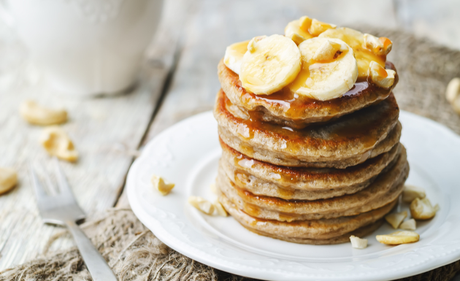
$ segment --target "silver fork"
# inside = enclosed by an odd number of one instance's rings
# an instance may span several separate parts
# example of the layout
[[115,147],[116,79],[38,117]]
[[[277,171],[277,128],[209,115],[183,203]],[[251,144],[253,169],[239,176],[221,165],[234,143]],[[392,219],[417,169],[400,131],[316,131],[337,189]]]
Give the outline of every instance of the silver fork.
[[[76,221],[85,218],[85,214],[76,201],[56,158],[53,159],[55,168],[56,178],[59,189],[59,193],[54,195],[47,194],[31,165],[30,168],[30,173],[36,196],[36,199],[40,215],[45,223],[55,224],[63,226],[67,226],[73,237],[88,269],[91,274],[94,281],[117,281],[116,277],[104,259],[76,223]],[[49,186],[51,183],[47,174],[44,174]]]

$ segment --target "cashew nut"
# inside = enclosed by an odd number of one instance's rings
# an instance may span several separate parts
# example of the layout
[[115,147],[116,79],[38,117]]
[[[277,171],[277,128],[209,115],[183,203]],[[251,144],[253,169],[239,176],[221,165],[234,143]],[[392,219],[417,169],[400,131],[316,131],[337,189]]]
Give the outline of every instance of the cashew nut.
[[166,183],[162,177],[154,175],[153,177],[152,175],[151,181],[155,188],[164,196],[170,193],[173,188],[174,188],[175,184],[173,183]]
[[401,229],[408,230],[416,230],[416,221],[413,219],[408,219],[410,220],[405,221],[399,226]]
[[222,205],[218,200],[215,200],[214,205],[215,210],[217,214],[217,215],[227,217],[228,215],[227,211],[225,209]]
[[188,202],[194,207],[205,214],[210,215],[212,215],[214,211],[214,206],[212,203],[205,199],[197,196],[191,196],[188,198]]
[[20,107],[20,113],[25,120],[32,124],[36,125],[40,125],[44,126],[61,124],[67,122],[67,112],[62,109],[52,109],[46,108],[40,105],[33,101],[28,100],[24,102]]
[[397,245],[402,244],[413,243],[419,241],[420,237],[416,232],[410,231],[397,231],[395,232],[390,234],[384,235],[377,235],[376,237],[377,241],[383,244],[392,245]]
[[405,185],[404,188],[402,195],[402,200],[405,202],[410,203],[417,198],[422,199],[426,197],[426,194],[424,189],[416,186],[410,185]]
[[425,220],[430,219],[434,217],[439,207],[433,207],[431,203],[428,198],[421,199],[417,198],[411,203],[410,207],[410,211],[413,218],[419,220]]
[[401,223],[407,216],[407,211],[403,211],[403,212],[389,214],[385,216],[385,220],[395,229],[397,229]]
[[73,143],[63,129],[57,126],[53,126],[45,129],[42,134],[40,141],[42,145],[49,154],[63,160],[73,162],[78,160],[78,153],[75,148]]
[[362,249],[366,248],[368,244],[368,240],[367,239],[363,239],[353,235],[352,234],[349,238],[353,248],[360,249]]
[[459,114],[460,114],[460,78],[453,78],[449,83],[446,90],[446,98],[450,103],[455,111]]
[[0,194],[6,193],[7,192],[11,190],[17,183],[17,174],[15,170],[10,168],[0,168]]

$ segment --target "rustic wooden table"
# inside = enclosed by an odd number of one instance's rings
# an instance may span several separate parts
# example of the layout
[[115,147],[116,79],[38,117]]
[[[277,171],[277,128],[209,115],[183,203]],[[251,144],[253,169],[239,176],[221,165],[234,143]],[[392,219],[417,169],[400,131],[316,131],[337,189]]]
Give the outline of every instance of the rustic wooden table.
[[[386,28],[407,30],[453,48],[460,49],[460,17],[456,14],[460,9],[460,2],[453,0],[391,0],[379,1],[353,0],[346,1],[334,0],[321,1],[307,0],[246,1],[202,0],[198,1],[168,0],[164,8],[162,21],[148,54],[140,84],[134,92],[123,96],[82,100],[59,95],[48,87],[39,70],[27,60],[27,53],[16,39],[13,31],[0,23],[0,166],[15,167],[19,172],[20,183],[14,190],[0,197],[0,271],[36,257],[40,254],[48,239],[61,229],[43,224],[39,218],[26,168],[29,162],[45,163],[50,162],[37,141],[41,128],[28,125],[19,116],[18,107],[23,100],[30,98],[45,104],[65,106],[70,114],[70,121],[64,127],[74,141],[82,159],[76,164],[63,163],[65,172],[81,206],[89,214],[115,206],[129,207],[123,188],[125,177],[132,162],[143,145],[164,129],[187,117],[212,108],[215,95],[219,87],[216,71],[217,64],[223,55],[227,45],[263,34],[282,34],[286,23],[303,15],[344,26],[361,24]],[[62,249],[73,245],[71,240],[53,244],[53,249]]]

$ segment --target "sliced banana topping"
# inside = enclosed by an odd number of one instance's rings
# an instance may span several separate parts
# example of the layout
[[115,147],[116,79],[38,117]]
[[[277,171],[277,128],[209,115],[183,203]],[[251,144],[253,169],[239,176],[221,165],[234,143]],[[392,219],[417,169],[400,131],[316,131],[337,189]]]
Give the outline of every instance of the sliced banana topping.
[[417,198],[422,199],[426,197],[426,194],[424,189],[416,186],[410,185],[405,185],[403,191],[402,196],[402,200],[407,203],[410,203]]
[[341,27],[343,28],[329,29],[320,34],[318,37],[323,38],[336,38],[342,40],[352,48],[354,52],[354,55],[357,61],[359,76],[359,78],[366,78],[368,75],[369,66],[372,61],[375,61],[383,67],[385,67],[386,55],[376,55],[373,51],[363,47],[364,43],[364,34],[358,31],[348,28]]
[[[251,40],[233,44],[227,47],[224,59],[225,65],[234,72],[238,74],[243,87],[248,91],[258,95],[269,95],[280,90],[288,85],[291,90],[298,94],[307,96],[319,100],[327,100],[340,97],[352,88],[357,79],[365,79],[370,78],[373,83],[380,87],[388,89],[394,84],[396,72],[390,69],[385,69],[386,55],[392,50],[392,41],[385,37],[377,37],[348,28],[338,28],[334,25],[326,23],[305,16],[297,20],[292,21],[285,27],[285,36],[277,35],[255,37]],[[295,48],[295,44],[299,45],[300,52]],[[319,37],[324,41],[317,41]]]
[[432,206],[432,205],[428,198],[421,199],[417,198],[411,203],[410,207],[410,211],[413,218],[419,220],[425,220],[430,219],[434,217],[439,207],[437,208]]
[[396,231],[396,232],[386,235],[377,235],[376,238],[380,243],[390,245],[397,245],[402,244],[413,243],[419,241],[420,237],[416,232],[410,231]]
[[235,43],[227,47],[226,50],[224,58],[224,64],[230,69],[237,74],[241,73],[240,72],[241,63],[244,55],[246,53],[249,41],[249,40],[241,42]]
[[287,26],[285,28],[285,36],[292,39],[297,45],[308,39],[313,38],[313,37],[308,31],[309,27],[311,26],[312,20],[312,19],[306,16],[305,16],[297,20],[296,20],[289,22]]
[[259,95],[268,95],[280,90],[294,80],[299,72],[301,67],[301,61],[299,49],[291,39],[281,35],[273,35],[265,38],[253,38],[248,44],[248,50],[243,57],[239,77],[245,89]]
[[309,29],[309,33],[314,36],[318,36],[319,35],[325,31],[329,29],[335,29],[336,27],[336,25],[326,23],[313,19],[311,23],[311,25]]
[[393,70],[389,69],[385,69],[379,64],[374,61],[373,60],[370,64],[369,69],[369,77],[371,77],[372,82],[376,84],[377,86],[388,89],[389,88],[394,84],[395,74],[397,73]]
[[253,53],[256,51],[256,44],[260,41],[268,37],[265,35],[261,35],[263,36],[257,36],[252,39],[248,42],[247,49],[248,52]]
[[328,62],[334,60],[335,57],[339,55],[343,52],[347,51],[348,47],[343,44],[337,43],[331,40],[325,40],[316,51],[312,57],[313,60],[317,62]]
[[385,37],[381,37],[379,38],[369,34],[364,34],[364,47],[369,49],[370,50],[375,54],[381,56],[385,56],[391,51],[392,47],[392,41],[389,39]]
[[291,39],[298,45],[304,41],[311,38],[316,37],[323,32],[329,29],[337,28],[335,25],[322,22],[315,19],[312,19],[306,16],[302,16],[299,20],[292,21],[286,26],[285,31],[285,36]]
[[295,93],[319,100],[328,100],[340,97],[345,93],[352,88],[356,81],[358,76],[357,62],[353,54],[353,50],[342,40],[330,38],[321,38],[317,37],[305,41],[299,45],[300,52],[302,57],[302,69],[296,79],[289,87]]
[[408,220],[403,222],[399,227],[400,228],[406,230],[416,230],[416,221],[414,219],[410,219]]
[[385,220],[395,229],[397,229],[403,221],[407,216],[408,215],[407,211],[401,211],[403,212],[389,214],[385,216]]

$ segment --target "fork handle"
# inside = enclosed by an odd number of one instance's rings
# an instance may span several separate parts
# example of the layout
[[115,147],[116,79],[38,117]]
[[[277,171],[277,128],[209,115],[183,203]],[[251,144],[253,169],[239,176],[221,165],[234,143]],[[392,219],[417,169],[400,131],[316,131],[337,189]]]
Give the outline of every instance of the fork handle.
[[94,246],[92,243],[80,228],[74,221],[65,221],[66,224],[74,239],[86,265],[94,281],[117,281],[116,277],[108,265],[106,261]]

